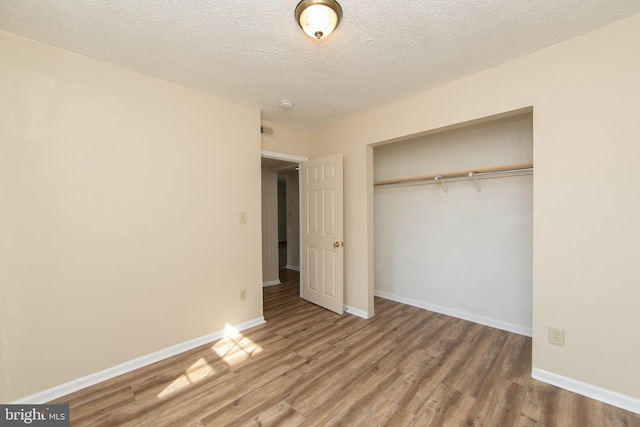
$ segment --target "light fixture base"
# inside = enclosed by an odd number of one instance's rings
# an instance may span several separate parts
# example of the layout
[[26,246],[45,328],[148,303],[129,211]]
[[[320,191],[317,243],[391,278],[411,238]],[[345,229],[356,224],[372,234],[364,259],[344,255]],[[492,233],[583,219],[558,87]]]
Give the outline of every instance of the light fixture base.
[[288,100],[282,100],[280,104],[280,107],[285,110],[292,110],[294,105],[292,101]]
[[305,33],[311,37],[319,39],[323,38],[332,33],[334,29],[338,26],[342,18],[343,14],[341,6],[334,0],[302,0],[297,5],[295,11],[295,16],[296,20]]

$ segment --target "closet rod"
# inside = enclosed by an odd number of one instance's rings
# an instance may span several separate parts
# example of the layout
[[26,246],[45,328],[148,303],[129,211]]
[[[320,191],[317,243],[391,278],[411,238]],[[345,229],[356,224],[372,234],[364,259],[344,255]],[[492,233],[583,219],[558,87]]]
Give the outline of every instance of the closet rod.
[[462,171],[454,172],[443,174],[438,174],[418,176],[392,179],[375,181],[374,186],[383,185],[388,185],[409,182],[435,180],[436,178],[443,179],[479,176],[493,174],[530,171],[533,170],[533,163],[525,163],[523,164],[519,164],[496,167]]

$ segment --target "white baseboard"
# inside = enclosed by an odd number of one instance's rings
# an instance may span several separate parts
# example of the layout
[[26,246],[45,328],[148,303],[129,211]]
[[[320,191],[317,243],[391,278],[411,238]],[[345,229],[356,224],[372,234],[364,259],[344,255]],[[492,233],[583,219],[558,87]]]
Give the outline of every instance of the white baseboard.
[[299,266],[295,266],[293,265],[287,264],[285,268],[288,269],[296,271],[300,271],[300,267]]
[[279,285],[281,284],[280,280],[272,280],[274,281],[269,281],[263,282],[263,287],[273,286],[275,285]]
[[466,312],[462,312],[452,309],[409,298],[403,297],[377,290],[375,290],[373,295],[394,301],[421,308],[443,314],[481,324],[510,332],[530,337],[532,336],[532,332],[531,328],[527,328],[517,325],[481,316],[474,315]]
[[345,305],[344,307],[344,311],[349,314],[351,314],[360,317],[364,319],[369,319],[371,316],[366,312],[362,310],[349,306]]
[[537,368],[533,368],[531,376],[535,379],[573,392],[640,415],[640,399],[635,398],[612,391],[595,386],[569,378]]
[[[20,399],[12,403],[15,404],[43,404],[50,401],[116,377],[195,348],[212,342],[220,339],[225,336],[225,331],[222,330],[179,344],[140,357],[86,376]],[[260,317],[232,327],[239,332],[265,323],[264,317]]]

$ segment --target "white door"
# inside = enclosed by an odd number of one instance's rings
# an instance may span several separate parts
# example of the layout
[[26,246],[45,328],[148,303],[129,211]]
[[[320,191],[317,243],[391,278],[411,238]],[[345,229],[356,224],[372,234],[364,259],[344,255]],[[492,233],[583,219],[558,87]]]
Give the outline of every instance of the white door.
[[307,161],[301,164],[302,200],[302,243],[301,298],[340,314],[343,313],[344,262],[343,233],[343,157],[341,153]]

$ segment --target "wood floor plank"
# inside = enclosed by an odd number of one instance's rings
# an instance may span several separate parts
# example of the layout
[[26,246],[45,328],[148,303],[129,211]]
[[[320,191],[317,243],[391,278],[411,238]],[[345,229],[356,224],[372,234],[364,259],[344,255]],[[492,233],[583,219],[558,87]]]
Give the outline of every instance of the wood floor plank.
[[367,410],[362,413],[355,414],[358,418],[350,422],[349,426],[360,427],[365,427],[388,426],[390,419],[395,413],[397,406],[393,402],[382,400],[377,402]]
[[438,359],[428,356],[418,368],[407,374],[411,385],[404,392],[397,400],[397,404],[408,411],[414,414],[424,405],[437,386],[441,383],[441,379],[446,375],[447,370]]
[[415,425],[415,414],[408,411],[402,407],[396,405],[396,410],[386,423],[386,426],[395,427],[403,427]]
[[347,314],[339,315],[299,299],[298,272],[283,271],[284,284],[263,289],[265,324],[184,353],[58,399],[53,403],[70,403],[71,426],[154,426],[391,426],[604,427],[640,427],[640,416],[531,379],[531,339],[455,318],[375,297],[376,316],[367,320]]
[[468,423],[468,415],[469,411],[475,403],[475,399],[466,394],[452,388],[444,384],[440,384],[429,397],[429,398],[416,414],[413,421],[415,425],[459,426],[463,423]]
[[[469,346],[442,382],[457,390],[462,391],[474,397],[478,395],[483,384],[500,353],[503,351],[506,338],[506,332],[491,330],[488,328],[482,331],[478,336],[473,346]],[[489,377],[490,380],[495,377]]]
[[562,415],[558,410],[557,403],[559,400],[561,390],[542,383],[538,384],[535,380],[529,382],[528,390],[522,410],[522,414],[532,421],[536,425],[546,425],[550,426],[557,425],[556,417]]
[[299,365],[303,364],[304,360],[294,353],[289,353],[283,359],[276,354],[259,364],[247,366],[245,370],[237,372],[232,383],[211,389],[195,398],[185,402],[183,407],[187,410],[166,414],[159,422],[163,425],[185,425],[192,422],[229,405],[234,406],[236,402],[250,391],[264,386]]
[[128,386],[102,395],[100,397],[88,402],[83,403],[81,407],[73,411],[73,412],[70,416],[71,421],[80,425],[89,425],[96,422],[94,418],[96,413],[108,413],[112,410],[124,406],[128,406],[135,401],[135,397],[132,391]]
[[[387,389],[402,374],[398,371],[380,371],[372,368],[363,372],[361,376],[354,378],[350,385],[341,389],[328,400],[324,404],[314,408],[309,412],[303,414],[307,420],[313,420],[313,424],[318,426],[341,425],[351,425],[373,406],[373,402],[377,394]],[[326,406],[331,407],[331,411],[325,410]]]
[[[257,389],[244,394],[230,404],[223,407],[213,412],[198,414],[193,414],[193,417],[199,417],[201,423],[207,426],[228,425],[239,419],[253,419],[268,410],[283,402],[288,395],[287,391],[299,376],[283,374],[261,387]],[[176,425],[184,425],[184,419]]]
[[375,346],[372,345],[370,349],[365,349],[357,355],[349,355],[347,352],[344,357],[321,377],[316,381],[304,390],[291,397],[288,401],[292,406],[306,417],[308,413],[330,401],[339,393],[350,389],[353,384],[357,384],[359,381],[363,380],[363,376],[369,374],[367,370],[370,366],[386,352],[391,351],[389,348],[376,348],[376,351],[371,351]]
[[530,362],[532,351],[532,340],[528,337],[521,335],[509,333],[504,349],[495,366],[497,368],[493,373],[504,379],[523,385],[527,384],[530,378]]
[[503,425],[508,426],[516,426],[520,420],[521,412],[521,404],[527,391],[525,386],[506,380],[502,380],[493,384],[481,394],[476,397],[476,402],[469,412],[469,419],[473,419],[476,426],[499,426]]
[[250,420],[242,424],[241,427],[268,427],[272,426],[283,427],[294,427],[304,425],[305,419],[292,408],[286,401],[283,401],[270,408],[254,417]]

